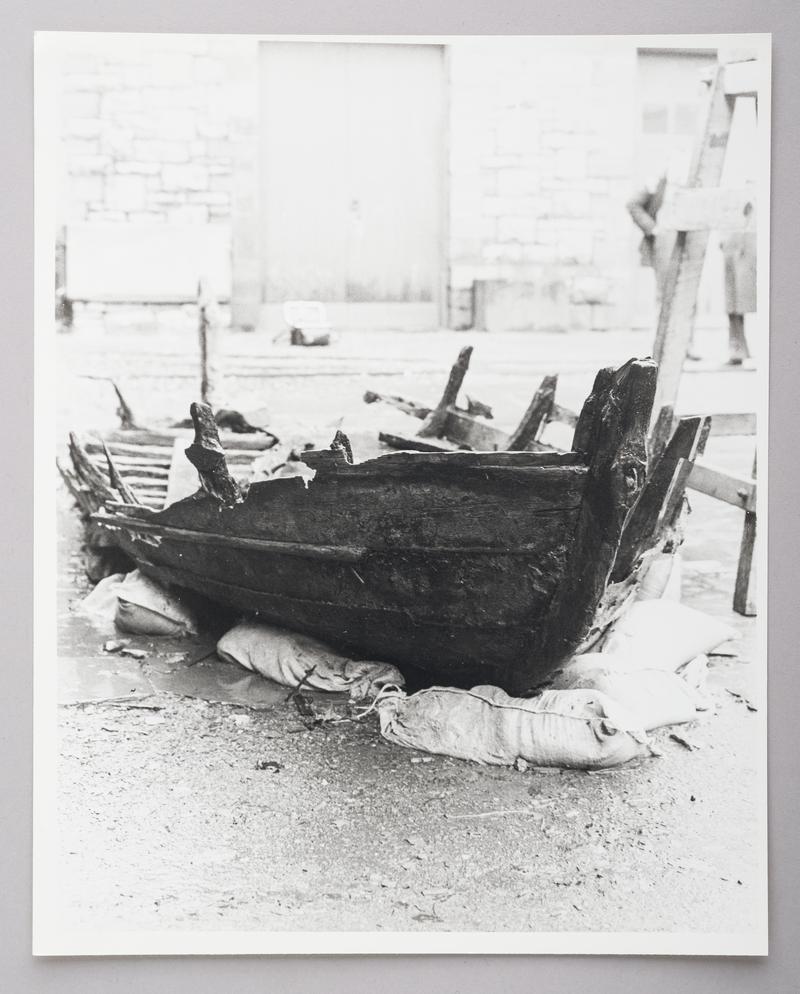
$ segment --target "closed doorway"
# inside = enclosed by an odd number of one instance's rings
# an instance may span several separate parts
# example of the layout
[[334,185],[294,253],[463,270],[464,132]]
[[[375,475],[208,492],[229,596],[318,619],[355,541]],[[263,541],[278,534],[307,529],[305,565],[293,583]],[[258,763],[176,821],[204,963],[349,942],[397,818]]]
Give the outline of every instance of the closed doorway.
[[259,213],[261,273],[263,293],[262,323],[273,330],[281,327],[280,309],[285,300],[316,300],[326,304],[331,322],[342,327],[436,328],[441,320],[444,216],[444,75],[442,46],[408,44],[264,42],[260,52]]

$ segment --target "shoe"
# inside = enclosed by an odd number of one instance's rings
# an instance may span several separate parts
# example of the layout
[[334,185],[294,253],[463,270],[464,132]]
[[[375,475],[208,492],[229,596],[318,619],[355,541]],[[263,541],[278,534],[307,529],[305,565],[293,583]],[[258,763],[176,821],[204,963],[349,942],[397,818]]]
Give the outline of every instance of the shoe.
[[737,356],[733,356],[728,359],[726,364],[730,366],[741,366],[745,360],[741,357]]
[[688,351],[686,355],[686,359],[690,361],[701,361],[702,357],[699,354],[692,351]]

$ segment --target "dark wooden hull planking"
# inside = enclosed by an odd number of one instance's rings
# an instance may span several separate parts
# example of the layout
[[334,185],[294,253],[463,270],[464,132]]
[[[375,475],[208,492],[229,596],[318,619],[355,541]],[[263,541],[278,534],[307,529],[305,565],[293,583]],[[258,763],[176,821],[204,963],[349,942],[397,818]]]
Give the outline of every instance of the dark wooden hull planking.
[[626,520],[643,487],[647,455],[645,442],[655,384],[655,366],[650,360],[632,360],[617,371],[601,371],[577,426],[575,452],[402,452],[352,464],[345,442],[303,457],[317,475],[308,483],[297,477],[254,483],[243,497],[227,476],[223,451],[203,410],[193,405],[197,435],[187,454],[200,473],[201,491],[158,512],[128,503],[106,501],[92,522],[154,578],[192,590],[270,622],[316,636],[357,657],[391,661],[461,685],[491,682],[517,693],[530,692],[584,641],[597,622]]

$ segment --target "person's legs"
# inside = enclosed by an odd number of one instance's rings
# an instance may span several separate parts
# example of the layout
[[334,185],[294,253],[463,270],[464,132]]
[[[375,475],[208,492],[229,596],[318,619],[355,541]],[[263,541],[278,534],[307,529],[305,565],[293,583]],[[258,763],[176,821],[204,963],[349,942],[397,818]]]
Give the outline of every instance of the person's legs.
[[729,321],[729,364],[736,365],[740,365],[746,359],[750,358],[750,353],[748,348],[744,330],[744,318],[743,314],[732,313],[728,315]]

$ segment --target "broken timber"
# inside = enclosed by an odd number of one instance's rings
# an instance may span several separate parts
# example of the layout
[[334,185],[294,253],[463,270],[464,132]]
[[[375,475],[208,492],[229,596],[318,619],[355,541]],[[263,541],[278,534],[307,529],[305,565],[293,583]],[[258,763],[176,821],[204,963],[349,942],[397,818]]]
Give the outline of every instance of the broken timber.
[[549,421],[559,420],[574,425],[577,416],[555,404],[556,376],[545,377],[516,429],[510,434],[488,423],[488,419],[493,417],[492,409],[488,405],[468,397],[466,409],[458,407],[456,402],[469,366],[473,348],[469,345],[461,350],[451,370],[441,398],[434,409],[412,400],[393,395],[383,395],[370,390],[364,394],[365,403],[383,402],[425,422],[415,436],[408,437],[384,432],[379,433],[380,440],[393,448],[411,451],[448,451],[454,449],[463,449],[479,451],[541,451],[550,448],[537,441]]

